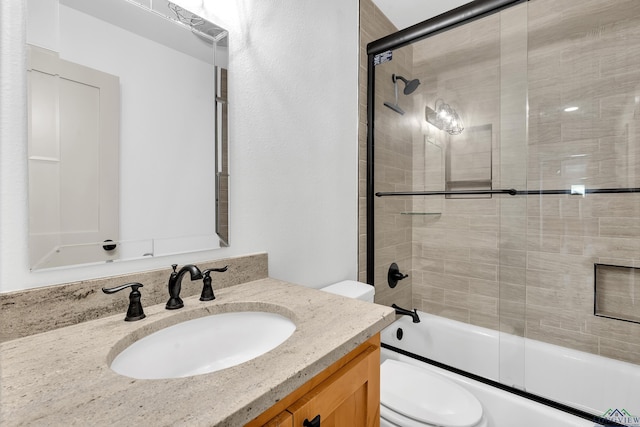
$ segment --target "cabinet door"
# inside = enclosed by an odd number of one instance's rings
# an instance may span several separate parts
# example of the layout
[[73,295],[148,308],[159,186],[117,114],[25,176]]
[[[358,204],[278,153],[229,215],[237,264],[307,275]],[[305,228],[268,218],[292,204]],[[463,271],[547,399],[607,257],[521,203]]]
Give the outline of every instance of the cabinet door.
[[379,404],[380,382],[379,377],[380,351],[378,347],[370,346],[347,364],[288,408],[288,411],[293,414],[293,427],[304,427],[305,420],[312,421],[319,415],[321,427],[374,427],[379,426]]

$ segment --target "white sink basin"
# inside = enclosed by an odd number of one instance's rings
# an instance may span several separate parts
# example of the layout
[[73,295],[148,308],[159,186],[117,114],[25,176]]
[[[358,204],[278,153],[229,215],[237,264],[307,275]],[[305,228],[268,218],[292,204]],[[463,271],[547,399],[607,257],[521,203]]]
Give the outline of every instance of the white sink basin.
[[111,365],[112,370],[122,375],[139,379],[179,378],[209,373],[237,365],[257,357],[273,349],[288,339],[296,329],[295,324],[287,318],[277,314],[265,312],[248,311],[217,314],[186,321],[160,330],[137,341],[116,356]]

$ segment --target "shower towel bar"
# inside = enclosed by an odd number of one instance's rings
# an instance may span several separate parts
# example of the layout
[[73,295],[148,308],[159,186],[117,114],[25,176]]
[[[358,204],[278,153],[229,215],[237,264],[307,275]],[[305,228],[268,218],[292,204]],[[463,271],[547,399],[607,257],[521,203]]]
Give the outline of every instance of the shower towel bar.
[[378,197],[397,196],[420,196],[443,195],[478,195],[501,194],[517,195],[518,191],[514,189],[498,189],[496,190],[479,190],[457,191],[427,191],[405,192],[378,192],[374,194]]
[[640,193],[640,188],[610,188],[608,189],[585,189],[579,192],[570,189],[562,190],[523,190],[507,189],[485,190],[451,191],[426,191],[404,192],[378,192],[374,194],[378,197],[399,196],[418,196],[447,195],[478,195],[501,194],[507,194],[512,196],[519,195],[560,195],[564,194],[571,195],[598,194],[625,193]]

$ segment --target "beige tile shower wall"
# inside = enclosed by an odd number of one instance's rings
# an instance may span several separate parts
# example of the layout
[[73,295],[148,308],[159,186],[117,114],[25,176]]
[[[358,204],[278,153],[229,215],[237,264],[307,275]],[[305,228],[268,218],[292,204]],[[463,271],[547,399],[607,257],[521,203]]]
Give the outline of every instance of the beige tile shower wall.
[[[483,20],[456,29],[414,45],[414,74],[430,85],[416,102],[431,105],[440,96],[461,112],[467,127],[488,124],[493,126],[493,188],[568,189],[573,185],[584,185],[588,188],[640,187],[640,106],[640,2],[632,0],[613,2],[604,0],[576,1],[534,0]],[[451,318],[634,363],[640,363],[640,325],[594,316],[594,263],[640,267],[640,194],[616,194],[612,195],[497,197],[491,199],[461,200],[428,198],[416,202],[413,208],[441,215],[414,217],[413,238],[413,301],[421,309]],[[443,190],[444,162],[433,147],[455,144],[455,139],[423,123],[414,137],[414,189]],[[634,300],[617,298],[622,313],[636,312],[638,308],[630,306]],[[575,113],[564,112],[565,106],[579,106]]]
[[[633,0],[608,1],[604,0],[570,1],[535,0],[529,3],[529,139],[528,174],[530,189],[568,189],[572,185],[584,185],[588,188],[640,187],[640,141],[638,133],[640,114],[640,2]],[[527,210],[526,332],[528,337],[640,364],[640,324],[626,322],[594,316],[594,263],[630,266],[640,266],[640,194],[594,195],[584,196],[529,196]],[[616,299],[620,313],[637,312],[638,308],[629,306],[634,300]],[[580,107],[576,112],[564,112],[568,106]],[[615,307],[607,306],[608,312],[615,311]]]
[[[498,148],[500,139],[500,18],[496,15],[424,40],[414,45],[414,74],[424,82],[425,88],[415,99],[415,108],[420,114],[414,137],[414,190],[445,190],[446,151],[457,152],[460,145],[467,142],[470,128],[491,125],[492,155],[484,160],[485,165],[477,165],[478,156],[459,158],[456,165],[466,169],[492,169],[493,188],[500,187],[500,161]],[[497,197],[489,198],[447,199],[441,196],[415,197],[414,210],[424,213],[413,217],[413,305],[425,311],[462,321],[495,329],[499,328],[499,297],[500,253],[498,249],[501,224],[499,218],[501,198]],[[464,122],[467,132],[457,136],[448,134],[425,122],[424,117],[425,104],[434,109],[436,99],[442,99],[458,111]],[[510,257],[502,262],[516,262]]]
[[[500,137],[498,159],[499,179],[496,185],[500,188],[527,189],[527,85],[527,55],[528,49],[527,22],[527,3],[502,11],[500,17]],[[522,197],[502,196],[500,200],[499,241],[499,296],[498,307],[500,330],[520,336],[525,336],[526,320],[526,288],[525,284],[527,256],[526,251],[527,199]]]
[[[390,189],[398,189],[397,182],[411,183],[414,190],[444,190],[445,147],[456,140],[422,121],[423,108],[441,97],[461,112],[467,127],[491,124],[493,133],[492,177],[494,188],[567,189],[572,185],[584,185],[588,188],[640,187],[640,2],[633,0],[599,0],[535,0],[413,45],[413,76],[423,81],[413,99],[413,143],[411,179],[399,172],[406,153],[399,148],[400,159],[386,171]],[[397,230],[405,230],[405,218],[395,218],[389,212],[400,209],[432,215],[411,216],[411,257],[412,305],[440,315],[634,363],[640,363],[640,325],[594,316],[594,263],[640,267],[640,194],[592,195],[585,196],[497,197],[490,199],[458,200],[433,197],[394,201],[387,206],[382,227],[392,231],[383,236],[386,246],[377,243],[377,265],[396,259],[406,245]],[[366,57],[363,53],[361,73],[361,278],[365,278]],[[384,20],[368,1],[362,1],[363,10]],[[621,312],[634,312],[638,310],[618,297]],[[384,28],[361,17],[362,29]],[[392,31],[382,30],[362,44]],[[580,108],[572,114],[563,108],[574,105]],[[375,272],[378,284],[382,271]],[[383,100],[393,99],[388,91]]]
[[[408,47],[394,51],[392,61],[376,67],[376,91],[375,106],[376,116],[375,185],[376,191],[402,191],[411,189],[412,175],[412,143],[411,126],[413,118],[410,112],[410,99],[402,94],[403,84],[399,83],[399,103],[408,113],[401,115],[384,106],[384,102],[394,102],[394,89],[391,77],[393,73],[408,77],[412,76],[412,48]],[[396,262],[404,273],[409,273],[411,266],[411,218],[401,213],[411,211],[411,200],[407,198],[385,198],[376,200],[375,226],[376,230],[375,253],[375,274],[376,302],[387,305],[394,303],[404,307],[411,306],[411,277],[400,282],[396,288],[392,289],[387,285],[387,272],[391,262]],[[359,276],[362,281],[366,280],[366,178],[367,119],[366,115],[367,93],[367,62],[366,45],[370,42],[397,31],[393,25],[370,0],[362,0],[360,4],[360,79],[359,168],[359,203],[360,209],[359,234]]]

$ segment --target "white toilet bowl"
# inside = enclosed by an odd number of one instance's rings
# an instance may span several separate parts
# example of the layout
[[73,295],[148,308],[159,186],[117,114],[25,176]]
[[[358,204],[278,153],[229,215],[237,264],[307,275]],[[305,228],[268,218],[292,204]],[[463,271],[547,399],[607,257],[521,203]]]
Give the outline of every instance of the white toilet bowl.
[[[443,376],[429,370],[403,362],[388,359],[381,363],[381,427],[486,427],[487,425],[480,402],[467,390]],[[374,294],[374,287],[364,283],[347,280],[320,289],[328,292],[365,301],[373,302]]]
[[403,362],[387,359],[381,365],[381,427],[425,427],[429,426],[448,427],[483,427],[487,424],[483,416],[483,409],[479,401],[468,391],[447,378],[426,369]]

